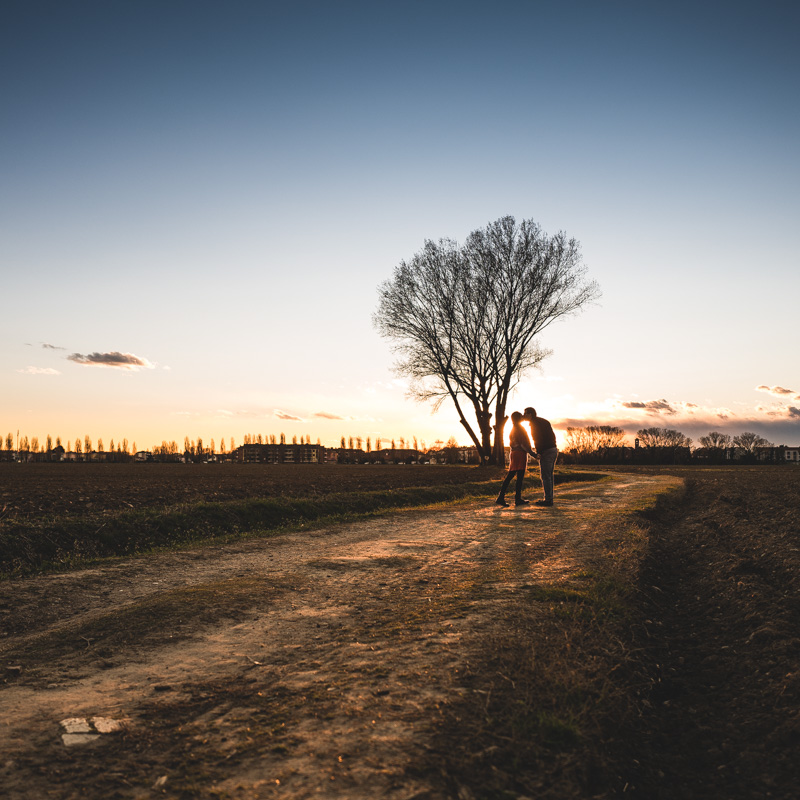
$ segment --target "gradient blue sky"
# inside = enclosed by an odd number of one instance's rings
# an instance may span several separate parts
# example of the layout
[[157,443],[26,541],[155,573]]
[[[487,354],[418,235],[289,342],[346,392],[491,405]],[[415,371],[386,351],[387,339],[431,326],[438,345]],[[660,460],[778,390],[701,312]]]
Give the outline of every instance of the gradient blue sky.
[[[1,430],[32,436],[127,438],[142,447],[167,439],[236,437],[251,432],[309,436],[334,445],[341,435],[468,440],[447,404],[436,415],[409,399],[391,371],[392,353],[370,324],[379,283],[428,239],[457,238],[505,214],[534,219],[549,231],[563,230],[581,241],[586,266],[604,293],[598,305],[547,330],[542,343],[555,354],[521,384],[516,400],[557,423],[674,427],[695,438],[711,430],[756,431],[775,443],[800,444],[797,299],[800,295],[800,113],[798,102],[800,6],[793,2],[428,2],[424,3],[106,2],[6,2],[0,34],[0,259],[4,303],[0,322]],[[67,356],[116,353],[136,355],[142,367],[100,366]]]

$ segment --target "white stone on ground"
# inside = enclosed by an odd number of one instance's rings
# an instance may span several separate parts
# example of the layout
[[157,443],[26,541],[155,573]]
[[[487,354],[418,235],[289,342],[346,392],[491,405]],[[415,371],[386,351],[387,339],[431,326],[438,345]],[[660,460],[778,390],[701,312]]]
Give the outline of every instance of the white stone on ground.
[[61,725],[67,734],[91,733],[91,727],[85,718],[68,718],[61,721]]

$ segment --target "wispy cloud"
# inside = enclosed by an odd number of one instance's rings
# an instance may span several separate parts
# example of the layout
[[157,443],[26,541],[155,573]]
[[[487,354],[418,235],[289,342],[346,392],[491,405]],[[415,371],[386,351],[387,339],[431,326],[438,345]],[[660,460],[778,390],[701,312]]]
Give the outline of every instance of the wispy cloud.
[[213,414],[226,418],[245,418],[249,419],[262,418],[266,417],[268,412],[263,410],[241,409],[234,410],[226,409],[216,409]]
[[641,402],[643,401],[630,401],[619,403],[622,407],[630,409],[640,409],[649,414],[660,415],[660,414],[673,415],[677,414],[677,409],[670,404],[665,398],[660,400],[656,400]]
[[293,421],[303,422],[304,420],[302,418],[277,409],[274,409],[274,415],[279,419]]
[[782,406],[777,405],[769,407],[760,406],[756,408],[757,412],[771,418],[791,419],[800,417],[800,410],[793,406]]
[[338,415],[326,412],[317,412],[312,415],[314,418],[318,418],[332,420],[345,420],[345,417]]
[[90,366],[98,366],[111,367],[129,370],[137,370],[141,368],[153,369],[154,365],[147,360],[133,354],[113,351],[112,352],[102,353],[96,352],[84,355],[79,353],[74,353],[68,356],[67,359],[81,365]]
[[29,366],[23,369],[18,369],[17,372],[25,374],[38,375],[60,375],[61,371],[51,368],[44,368],[32,366]]
[[800,393],[796,392],[795,390],[776,385],[771,387],[766,385],[760,385],[755,388],[758,391],[767,393],[777,397],[784,398],[788,396],[792,396],[792,399],[800,400]]
[[54,345],[47,343],[42,343],[42,348],[44,349],[59,350],[66,350],[66,348],[59,346]]

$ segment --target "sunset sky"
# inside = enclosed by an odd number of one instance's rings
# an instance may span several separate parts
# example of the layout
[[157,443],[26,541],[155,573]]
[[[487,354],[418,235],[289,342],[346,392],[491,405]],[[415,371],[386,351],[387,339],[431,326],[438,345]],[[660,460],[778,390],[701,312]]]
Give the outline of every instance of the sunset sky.
[[241,441],[245,433],[301,435],[335,446],[341,436],[468,440],[447,403],[437,414],[409,399],[393,373],[391,349],[372,326],[379,284],[429,239],[457,239],[503,215],[534,219],[548,232],[563,230],[580,241],[589,278],[599,282],[603,298],[580,316],[554,323],[540,342],[555,354],[522,382],[514,402],[533,406],[557,426],[596,424],[676,428],[695,439],[711,430],[759,433],[775,444],[800,445],[800,102],[800,6],[795,2],[403,2],[55,2],[9,0],[0,27],[0,262],[3,302],[0,317],[0,432],[37,436],[127,438],[142,447],[186,436]]

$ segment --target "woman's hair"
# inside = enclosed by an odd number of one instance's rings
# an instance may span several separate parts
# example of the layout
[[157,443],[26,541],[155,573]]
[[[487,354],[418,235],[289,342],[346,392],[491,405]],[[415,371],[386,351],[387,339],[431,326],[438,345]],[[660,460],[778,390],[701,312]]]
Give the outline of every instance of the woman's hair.
[[522,413],[516,411],[511,414],[511,417],[512,423],[516,424],[520,423],[523,418],[523,417]]

